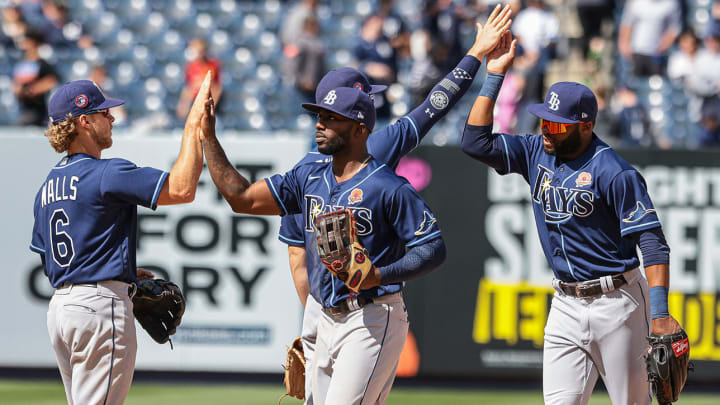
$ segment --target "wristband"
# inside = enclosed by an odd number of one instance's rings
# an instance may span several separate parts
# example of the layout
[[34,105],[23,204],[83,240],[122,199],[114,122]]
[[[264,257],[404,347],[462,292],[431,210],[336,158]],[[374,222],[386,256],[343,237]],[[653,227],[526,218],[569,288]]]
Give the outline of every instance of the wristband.
[[483,84],[478,96],[482,96],[490,98],[494,102],[497,98],[504,79],[505,74],[488,73],[486,79]]
[[649,289],[649,295],[651,311],[651,319],[663,318],[669,316],[668,305],[668,288],[663,286],[657,286]]

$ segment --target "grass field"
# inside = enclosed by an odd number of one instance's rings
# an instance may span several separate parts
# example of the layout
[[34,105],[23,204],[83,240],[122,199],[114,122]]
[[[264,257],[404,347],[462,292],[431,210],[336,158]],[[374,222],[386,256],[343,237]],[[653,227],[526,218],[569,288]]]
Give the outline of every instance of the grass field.
[[[262,405],[275,404],[284,391],[279,385],[257,384],[240,385],[190,384],[161,384],[140,382],[134,384],[126,401],[126,405],[158,405],[167,404],[180,405],[201,404],[224,405]],[[429,405],[441,404],[464,405],[477,404],[532,405],[543,404],[540,392],[477,390],[435,389],[397,387],[390,394],[388,405]],[[64,403],[64,393],[62,385],[58,382],[45,382],[10,380],[0,380],[0,402],[4,405],[55,405]],[[720,394],[698,394],[688,393],[682,395],[677,405],[717,405],[720,401]],[[605,393],[595,393],[589,404],[593,405],[610,404],[609,399]],[[288,405],[297,405],[303,402],[287,397],[282,403]]]

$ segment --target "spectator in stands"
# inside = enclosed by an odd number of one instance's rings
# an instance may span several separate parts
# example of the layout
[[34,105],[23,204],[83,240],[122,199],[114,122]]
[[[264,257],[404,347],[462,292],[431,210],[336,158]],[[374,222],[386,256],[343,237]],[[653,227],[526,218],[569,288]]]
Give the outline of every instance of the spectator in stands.
[[537,118],[533,115],[528,113],[526,106],[530,104],[541,103],[544,99],[545,87],[544,80],[550,60],[555,57],[557,40],[559,33],[559,21],[553,13],[545,8],[545,2],[541,0],[527,0],[527,7],[519,12],[514,21],[511,29],[518,42],[519,51],[513,65],[514,71],[523,77],[524,86],[518,113],[517,129],[518,133],[534,133],[537,126]]
[[[91,68],[88,79],[96,84],[103,92],[106,98],[113,98],[114,86],[114,82],[112,78],[108,77],[106,69],[102,66],[96,65]],[[113,126],[123,126],[127,124],[127,113],[123,104],[112,108],[112,114],[114,119]]]
[[694,72],[696,61],[695,61],[700,45],[700,40],[691,28],[680,34],[677,40],[677,50],[673,51],[670,55],[668,63],[668,77],[675,82],[681,85],[685,85],[689,77]]
[[464,55],[464,49],[461,39],[460,28],[464,13],[462,8],[454,4],[452,0],[426,0],[423,9],[423,18],[422,25],[425,30],[429,32],[432,43],[440,45],[436,48],[445,52],[445,54],[442,58],[443,62],[439,68],[443,73],[452,69],[461,60]]
[[[44,34],[45,42],[55,47],[67,47],[76,45],[82,49],[91,46],[93,42],[91,37],[82,33],[82,28],[80,24],[69,21],[69,12],[67,7],[56,0],[43,0],[42,7],[43,23],[39,28]],[[69,26],[66,32],[65,27],[69,24],[73,24],[73,26]]]
[[586,58],[591,56],[591,47],[590,45],[592,41],[603,41],[601,31],[603,22],[608,19],[612,18],[614,0],[576,0],[577,10],[578,15],[583,32],[581,39],[581,46],[583,54]]
[[28,27],[19,7],[13,6],[2,8],[2,24],[0,24],[0,28],[2,31],[3,41],[3,45],[12,46],[19,48],[21,43],[24,39]]
[[[397,68],[397,53],[390,43],[388,38],[383,34],[383,28],[384,18],[378,15],[371,15],[365,21],[361,29],[359,40],[354,49],[353,53],[360,66],[360,70],[364,72],[370,78],[372,83],[376,83],[382,85],[388,85],[396,82]],[[377,118],[386,119],[390,117],[390,108],[389,104],[382,93],[378,93],[374,98],[377,111]]]
[[290,9],[281,27],[280,38],[283,44],[286,45],[295,43],[295,41],[303,31],[306,18],[312,16],[317,18],[317,9],[319,2],[318,0],[300,0],[297,4]]
[[716,147],[720,146],[720,97],[716,95],[707,99],[706,99],[702,106],[699,136],[699,146],[712,146]]
[[13,71],[13,91],[19,103],[21,112],[18,125],[29,125],[46,126],[48,122],[46,96],[58,84],[58,77],[53,67],[39,56],[39,48],[42,43],[42,35],[34,31],[27,31],[20,47],[24,52],[24,58],[16,64]]
[[641,146],[646,147],[655,146],[654,138],[650,130],[650,124],[649,115],[644,106],[640,103],[636,92],[630,88],[622,87],[617,89],[615,93],[616,103],[617,125],[614,131],[618,137],[621,145],[626,147]]
[[633,67],[632,72],[635,76],[643,77],[653,75],[664,75],[667,59],[667,54],[681,30],[680,8],[678,0],[627,0],[623,12],[618,35],[618,50],[624,59],[631,62]]
[[309,15],[305,20],[303,27],[303,31],[295,38],[295,43],[286,46],[285,51],[285,58],[286,76],[289,80],[303,95],[310,102],[314,102],[315,88],[326,71],[325,62],[326,51],[325,46],[319,34],[320,30],[319,24],[315,16]]
[[189,42],[187,50],[189,54],[189,61],[185,66],[185,83],[180,95],[176,110],[176,115],[180,120],[184,120],[190,110],[191,104],[198,92],[201,84],[208,70],[212,70],[213,81],[211,87],[211,91],[218,110],[223,88],[221,74],[221,62],[217,59],[209,57],[208,52],[208,44],[204,39],[196,37]]
[[718,105],[715,100],[720,92],[720,26],[709,32],[704,40],[704,47],[698,51],[693,68],[693,74],[689,75],[686,84],[686,91],[689,96],[689,100],[688,107],[690,120],[701,125],[699,137],[703,136],[702,135],[703,120],[708,117],[713,117],[711,109]]
[[403,17],[394,10],[394,0],[380,0],[375,14],[383,18],[383,34],[388,37],[391,45],[396,51],[399,57],[403,59],[409,57],[410,33]]

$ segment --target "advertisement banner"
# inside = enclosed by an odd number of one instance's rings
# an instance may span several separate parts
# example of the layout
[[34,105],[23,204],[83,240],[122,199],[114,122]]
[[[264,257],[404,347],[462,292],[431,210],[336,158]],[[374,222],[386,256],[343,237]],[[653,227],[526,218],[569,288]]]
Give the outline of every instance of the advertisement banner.
[[[458,148],[420,147],[412,157],[431,170],[431,178],[421,192],[436,214],[448,247],[448,258],[443,266],[426,277],[407,283],[406,292],[412,332],[416,339],[420,358],[419,375],[481,377],[540,377],[544,328],[552,299],[552,275],[541,249],[530,205],[529,185],[518,175],[503,176],[464,155]],[[697,367],[690,379],[720,378],[720,302],[718,298],[720,283],[720,163],[715,152],[625,151],[620,154],[641,171],[646,180],[671,250],[669,310],[687,330],[691,344],[691,356]]]
[[[279,217],[238,215],[234,213],[217,191],[206,169],[202,174],[194,202],[185,205],[163,206],[154,211],[144,208],[138,210],[137,263],[162,278],[170,279],[180,285],[187,299],[187,308],[181,326],[173,337],[174,352],[169,345],[157,345],[138,324],[137,370],[187,370],[250,372],[280,372],[286,345],[300,333],[302,310],[290,277],[286,246],[278,241]],[[3,227],[6,231],[1,248],[4,261],[4,292],[0,297],[3,331],[0,335],[0,367],[55,367],[55,358],[51,348],[46,327],[47,303],[53,291],[44,273],[38,255],[28,250],[33,221],[33,202],[37,189],[51,168],[62,157],[53,151],[43,136],[2,137],[4,147],[11,155],[2,161],[4,197],[2,203]],[[302,137],[226,136],[221,141],[232,164],[252,182],[288,169],[307,152],[307,142]],[[103,158],[123,157],[140,166],[150,166],[169,171],[180,149],[180,135],[150,137],[116,136],[114,146],[103,153]]]

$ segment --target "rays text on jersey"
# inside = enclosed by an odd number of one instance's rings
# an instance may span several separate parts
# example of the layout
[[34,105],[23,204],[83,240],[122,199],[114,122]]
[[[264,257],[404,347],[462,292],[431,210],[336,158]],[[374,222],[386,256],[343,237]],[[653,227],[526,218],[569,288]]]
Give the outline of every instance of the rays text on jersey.
[[542,208],[545,215],[545,221],[549,223],[561,223],[566,221],[573,216],[582,217],[588,217],[594,210],[593,202],[594,198],[594,194],[589,190],[564,187],[552,184],[554,172],[538,164],[538,173],[534,183],[532,196],[533,200],[536,204],[542,204]]

